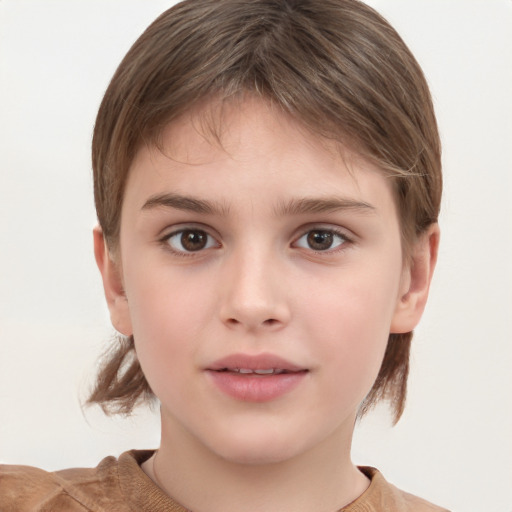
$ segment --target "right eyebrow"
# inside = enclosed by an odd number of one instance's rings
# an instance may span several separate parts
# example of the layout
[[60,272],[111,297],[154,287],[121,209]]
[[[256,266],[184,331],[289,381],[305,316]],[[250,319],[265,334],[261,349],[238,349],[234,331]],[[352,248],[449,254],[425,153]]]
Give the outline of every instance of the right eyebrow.
[[225,204],[218,203],[173,193],[168,193],[164,194],[159,194],[151,196],[144,204],[141,209],[144,210],[148,210],[156,208],[170,208],[203,214],[224,216],[228,213],[229,209]]

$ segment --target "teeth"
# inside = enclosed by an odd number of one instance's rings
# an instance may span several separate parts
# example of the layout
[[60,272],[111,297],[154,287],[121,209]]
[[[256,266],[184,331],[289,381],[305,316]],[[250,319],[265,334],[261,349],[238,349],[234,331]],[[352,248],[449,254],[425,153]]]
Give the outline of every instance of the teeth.
[[285,370],[279,369],[275,369],[271,368],[267,369],[255,369],[255,370],[244,368],[236,368],[232,370],[241,374],[253,374],[263,375],[280,374],[285,372]]

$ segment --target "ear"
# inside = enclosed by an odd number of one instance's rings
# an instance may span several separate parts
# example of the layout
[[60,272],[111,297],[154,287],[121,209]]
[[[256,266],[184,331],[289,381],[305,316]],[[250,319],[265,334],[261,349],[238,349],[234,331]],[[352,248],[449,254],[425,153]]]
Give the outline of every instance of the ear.
[[423,313],[427,300],[431,281],[437,258],[440,234],[438,223],[434,223],[423,233],[419,236],[412,247],[410,260],[403,273],[400,292],[391,326],[390,333],[406,333],[412,331],[418,323]]
[[98,226],[93,229],[94,245],[94,251],[96,262],[102,277],[105,295],[110,314],[112,324],[117,331],[126,336],[132,335],[133,333],[127,298],[124,291],[120,266],[113,258],[105,242],[101,228]]

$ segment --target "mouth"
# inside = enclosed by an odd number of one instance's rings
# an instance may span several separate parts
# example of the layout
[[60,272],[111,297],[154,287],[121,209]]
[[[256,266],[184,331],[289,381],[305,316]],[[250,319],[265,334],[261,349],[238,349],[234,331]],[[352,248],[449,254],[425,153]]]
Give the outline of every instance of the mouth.
[[206,369],[210,371],[219,372],[227,372],[239,375],[260,375],[258,376],[289,374],[292,373],[307,372],[308,369],[286,360],[276,355],[263,353],[258,355],[240,354],[234,354],[221,359],[213,363]]
[[[261,376],[272,375],[288,374],[293,373],[298,373],[298,371],[294,371],[286,369],[278,368],[259,369],[243,368],[224,368],[217,370],[212,370],[219,372],[228,372],[236,374],[245,375],[257,375]],[[306,371],[308,370],[299,370],[299,372]]]
[[291,392],[302,383],[309,369],[297,365],[277,356],[269,354],[252,355],[242,354],[235,354],[215,362],[205,369],[215,387],[224,394],[238,401],[249,402],[265,402],[275,400]]

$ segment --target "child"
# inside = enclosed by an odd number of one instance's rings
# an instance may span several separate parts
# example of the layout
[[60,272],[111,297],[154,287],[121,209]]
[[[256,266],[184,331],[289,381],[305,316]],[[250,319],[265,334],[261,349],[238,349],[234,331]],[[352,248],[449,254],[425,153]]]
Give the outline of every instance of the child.
[[253,511],[432,511],[441,509],[391,486],[376,469],[352,465],[350,451],[354,422],[381,400],[389,401],[397,422],[404,408],[411,335],[423,312],[436,259],[439,234],[437,223],[441,192],[440,143],[428,88],[419,66],[394,30],[375,12],[357,0],[186,0],[160,16],[135,43],[114,75],[98,114],[92,143],[96,208],[100,225],[94,232],[94,249],[114,327],[123,337],[100,373],[90,400],[110,412],[129,413],[137,403],[156,397],[161,405],[162,443],[157,451],[133,451],[105,459],[95,469],[71,469],[50,474],[32,467],[2,467],[0,510],[157,510],[206,512]]

